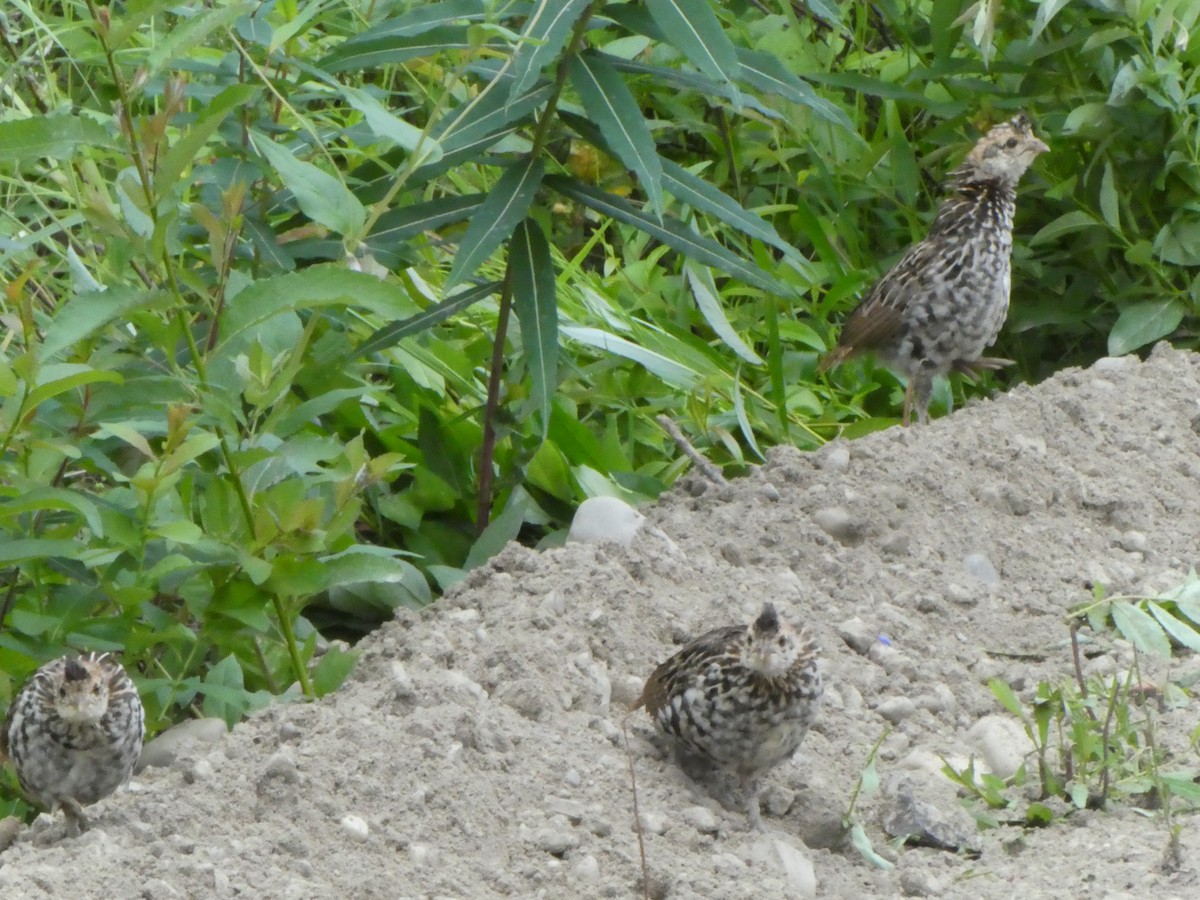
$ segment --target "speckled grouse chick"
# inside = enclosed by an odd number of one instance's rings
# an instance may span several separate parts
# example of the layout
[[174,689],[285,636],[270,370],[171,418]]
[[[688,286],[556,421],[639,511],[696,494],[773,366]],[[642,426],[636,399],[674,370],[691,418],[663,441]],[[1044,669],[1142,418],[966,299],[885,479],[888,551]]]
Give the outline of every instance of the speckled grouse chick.
[[123,667],[106,653],[58,658],[40,667],[15,697],[0,730],[0,751],[11,758],[21,787],[31,801],[52,811],[62,807],[70,835],[89,827],[81,808],[108,796],[129,777],[140,754],[144,733],[144,711],[136,689]]
[[661,731],[675,739],[682,751],[735,774],[747,795],[749,823],[758,830],[763,829],[758,798],[759,779],[766,771],[793,756],[817,714],[823,690],[815,643],[778,616],[773,604],[767,603],[752,624],[717,628],[692,641],[652,672],[634,709],[643,706]]
[[859,352],[873,352],[887,365],[908,379],[902,419],[907,426],[914,406],[920,421],[925,422],[935,376],[955,371],[970,373],[1011,365],[1010,359],[981,357],[981,352],[995,340],[1007,315],[1010,294],[1012,233],[1016,185],[1038,155],[1050,149],[1034,133],[1026,116],[1021,115],[994,127],[981,138],[948,180],[946,196],[925,239],[908,250],[897,264],[866,293],[843,327],[837,346],[821,361],[819,372],[831,368]]

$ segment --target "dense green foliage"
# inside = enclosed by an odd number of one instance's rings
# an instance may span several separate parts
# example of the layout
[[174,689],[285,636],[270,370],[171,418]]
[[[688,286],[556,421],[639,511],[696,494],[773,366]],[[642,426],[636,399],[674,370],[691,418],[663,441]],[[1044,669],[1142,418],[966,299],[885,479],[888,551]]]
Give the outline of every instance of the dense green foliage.
[[[1200,257],[1200,131],[1193,101],[1197,52],[1186,39],[1200,3],[730,2],[647,0],[643,3],[337,0],[180,4],[17,1],[7,6],[0,122],[0,267],[5,283],[0,361],[1,705],[35,664],[71,646],[121,649],[144,690],[152,730],[194,709],[235,719],[272,693],[330,691],[353,662],[317,635],[365,629],[398,605],[421,605],[512,538],[554,541],[579,499],[606,492],[638,499],[659,494],[686,466],[653,418],[664,411],[715,461],[738,467],[781,441],[806,446],[892,424],[901,385],[865,360],[818,380],[813,366],[857,294],[927,228],[941,177],[989,123],[1027,109],[1053,149],[1028,179],[1019,204],[1013,316],[997,352],[1020,362],[1005,378],[1036,379],[1063,365],[1138,349],[1163,336],[1194,342]],[[943,385],[935,412],[953,399]]]

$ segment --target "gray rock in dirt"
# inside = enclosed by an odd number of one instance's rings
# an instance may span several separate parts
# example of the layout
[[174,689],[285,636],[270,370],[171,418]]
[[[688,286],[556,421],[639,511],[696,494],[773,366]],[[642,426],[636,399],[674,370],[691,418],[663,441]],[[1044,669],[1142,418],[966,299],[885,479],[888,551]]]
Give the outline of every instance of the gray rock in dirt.
[[752,863],[768,866],[784,875],[795,892],[793,896],[804,898],[815,898],[817,885],[815,871],[806,849],[788,836],[764,835],[755,841],[750,850],[750,858]]
[[839,637],[852,649],[861,655],[866,656],[877,636],[875,630],[857,616],[855,616],[838,624],[836,628]]
[[553,856],[562,857],[580,845],[580,837],[564,816],[552,816],[547,825],[533,831],[529,838],[530,843],[539,849]]
[[994,565],[986,554],[980,552],[976,552],[967,555],[964,559],[964,568],[970,576],[985,584],[993,585],[1000,583],[1000,576]]
[[851,545],[858,543],[861,539],[865,523],[841,507],[831,507],[818,510],[813,514],[813,520],[818,527],[841,543]]
[[24,825],[21,820],[14,816],[8,816],[0,821],[0,853],[7,849],[15,840]]
[[369,827],[366,821],[359,816],[352,814],[347,814],[340,820],[339,825],[343,833],[353,840],[360,841],[366,841],[369,836]]
[[968,744],[979,752],[991,773],[1002,779],[1007,779],[1016,773],[1034,747],[1020,723],[1009,717],[997,714],[985,716],[972,725],[965,735]]
[[819,455],[818,464],[823,470],[831,472],[842,472],[849,468],[851,458],[849,448],[842,443],[835,443],[828,446],[824,453]]
[[716,834],[719,829],[719,823],[715,814],[707,808],[702,806],[693,806],[683,809],[680,815],[684,822],[701,834]]
[[905,838],[907,843],[955,852],[963,851],[974,852],[979,849],[974,823],[961,807],[953,804],[941,805],[916,795],[920,783],[901,778],[897,785],[885,793],[880,819],[881,828],[893,838]]
[[917,708],[914,702],[906,697],[893,697],[881,701],[875,708],[877,713],[888,721],[895,725],[908,718],[915,712]]
[[215,744],[224,738],[228,729],[223,719],[209,717],[197,719],[186,720],[162,732],[144,746],[134,772],[139,773],[149,766],[163,767],[173,765],[181,749],[191,745]]
[[900,877],[901,890],[906,897],[931,897],[938,896],[944,892],[944,885],[930,873],[918,870],[909,869],[901,872]]
[[613,542],[626,547],[630,545],[642,526],[645,516],[620,499],[612,497],[595,497],[585,500],[577,509],[567,536],[567,542],[596,543]]

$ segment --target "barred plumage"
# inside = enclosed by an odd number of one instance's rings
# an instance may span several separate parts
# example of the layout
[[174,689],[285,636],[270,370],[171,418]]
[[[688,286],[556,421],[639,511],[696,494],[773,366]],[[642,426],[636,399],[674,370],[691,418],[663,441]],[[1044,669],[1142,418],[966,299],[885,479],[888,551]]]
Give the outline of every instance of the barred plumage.
[[934,377],[954,371],[970,373],[1011,365],[1010,360],[980,356],[996,338],[1007,315],[1010,294],[1012,235],[1016,185],[1037,156],[1050,148],[1034,134],[1026,116],[1020,115],[994,127],[981,139],[947,181],[948,192],[925,239],[914,246],[866,294],[848,318],[835,348],[821,361],[818,371],[828,370],[859,352],[875,352],[884,363],[909,379],[902,420],[908,425],[914,406],[920,421],[925,423]]
[[122,666],[107,653],[88,653],[81,656],[65,656],[41,666],[15,697],[0,730],[0,752],[10,757],[22,788],[30,800],[52,812],[62,807],[70,834],[88,827],[81,807],[102,800],[128,779],[139,756],[144,734],[144,712],[137,690]]
[[779,617],[773,605],[768,602],[752,624],[714,629],[693,641],[653,670],[634,709],[643,706],[661,731],[675,739],[682,751],[737,775],[747,796],[750,824],[762,830],[757,788],[762,774],[794,754],[817,714],[823,689],[815,642]]

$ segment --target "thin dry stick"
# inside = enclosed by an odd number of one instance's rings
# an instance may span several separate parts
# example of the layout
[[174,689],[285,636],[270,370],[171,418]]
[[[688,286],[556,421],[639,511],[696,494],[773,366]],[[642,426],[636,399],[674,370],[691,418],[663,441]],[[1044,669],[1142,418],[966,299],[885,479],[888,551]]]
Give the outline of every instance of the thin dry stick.
[[684,435],[675,423],[665,415],[658,415],[656,420],[674,441],[679,448],[693,463],[702,474],[711,481],[718,484],[726,484],[727,482],[719,468],[702,456]]
[[635,831],[637,835],[642,874],[643,900],[649,900],[649,877],[647,860],[645,848],[643,827],[640,817],[633,752],[629,744],[627,723],[632,711],[624,716],[621,721],[621,727],[626,749],[633,803],[633,810],[635,818]]

